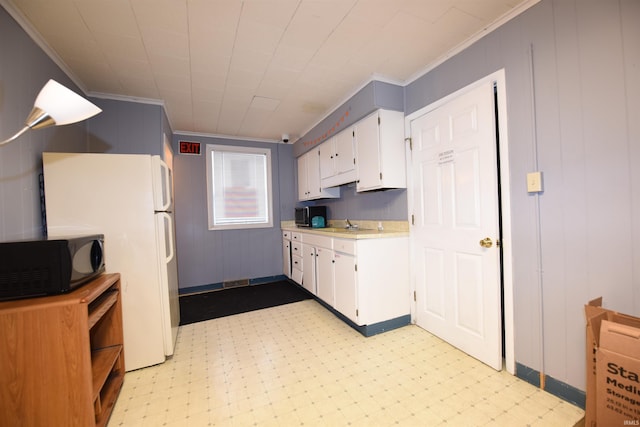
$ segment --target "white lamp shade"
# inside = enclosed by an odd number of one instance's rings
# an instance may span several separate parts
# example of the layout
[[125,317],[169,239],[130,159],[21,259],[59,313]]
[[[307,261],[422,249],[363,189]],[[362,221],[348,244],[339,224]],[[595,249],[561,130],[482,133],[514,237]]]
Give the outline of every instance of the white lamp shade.
[[101,112],[102,110],[84,98],[55,81],[51,79],[47,83],[41,90],[35,101],[34,106],[46,113],[55,121],[55,125],[63,125],[73,123],[87,119]]

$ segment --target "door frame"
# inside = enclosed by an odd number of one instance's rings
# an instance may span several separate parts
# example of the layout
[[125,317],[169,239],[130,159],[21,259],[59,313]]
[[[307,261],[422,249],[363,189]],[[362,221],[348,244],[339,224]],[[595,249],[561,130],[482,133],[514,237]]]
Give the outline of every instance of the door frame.
[[[502,224],[501,233],[502,262],[501,266],[503,282],[503,336],[505,359],[505,367],[508,372],[515,375],[514,332],[513,266],[511,213],[509,159],[509,144],[507,124],[506,89],[505,70],[501,69],[462,88],[410,114],[405,117],[405,135],[411,135],[411,121],[438,108],[470,90],[480,85],[490,82],[495,85],[496,89],[498,129],[499,135],[498,153],[499,167],[498,173],[500,184],[500,204]],[[413,172],[409,144],[407,144],[407,180],[408,219],[410,224],[414,205],[413,194]],[[412,293],[416,291],[416,280],[414,267],[415,249],[412,244],[410,249],[411,267],[410,273]],[[412,323],[416,323],[416,301],[411,306],[411,313]]]

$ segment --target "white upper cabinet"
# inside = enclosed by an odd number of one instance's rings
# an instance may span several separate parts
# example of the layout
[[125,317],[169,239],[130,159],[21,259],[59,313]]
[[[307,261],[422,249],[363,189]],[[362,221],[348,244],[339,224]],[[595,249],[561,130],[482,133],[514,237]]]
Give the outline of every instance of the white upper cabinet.
[[320,181],[320,158],[318,149],[314,149],[298,157],[298,198],[300,201],[307,200],[311,200],[325,198],[340,198],[340,188],[330,188],[322,189]]
[[406,188],[406,167],[404,133],[404,112],[384,110],[378,110],[355,124],[356,174],[357,174],[356,187],[357,191],[365,191],[392,188]]
[[354,144],[354,128],[350,127],[320,145],[320,167],[321,185],[323,188],[336,186],[356,181],[355,149]]

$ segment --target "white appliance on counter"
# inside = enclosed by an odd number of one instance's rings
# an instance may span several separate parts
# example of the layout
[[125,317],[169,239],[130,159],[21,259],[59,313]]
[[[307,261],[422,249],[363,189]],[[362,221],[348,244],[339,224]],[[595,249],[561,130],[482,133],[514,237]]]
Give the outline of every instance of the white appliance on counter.
[[105,237],[104,248],[106,271],[121,273],[125,368],[129,371],[161,363],[173,353],[180,319],[177,271],[174,236],[171,171],[159,156],[126,154],[58,153],[43,153],[44,186],[47,228],[49,237],[102,233]]

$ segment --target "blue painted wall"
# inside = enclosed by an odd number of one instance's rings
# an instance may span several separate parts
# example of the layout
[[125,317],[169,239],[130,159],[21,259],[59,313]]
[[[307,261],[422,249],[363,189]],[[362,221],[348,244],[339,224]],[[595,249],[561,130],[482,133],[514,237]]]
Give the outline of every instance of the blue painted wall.
[[[205,286],[231,280],[263,278],[282,274],[282,236],[279,221],[293,219],[296,191],[293,166],[294,162],[292,145],[248,141],[200,136],[186,136],[176,135],[173,140],[174,152],[178,153],[178,141],[183,140],[203,143],[201,149],[203,154],[199,156],[175,154],[174,163],[176,235],[180,288],[184,289],[197,286]],[[216,144],[267,148],[271,150],[274,218],[274,227],[243,230],[208,230],[207,209],[205,144]]]
[[[395,111],[404,111],[404,89],[400,86],[378,81],[373,81],[366,85],[301,138],[294,145],[294,154],[297,158],[302,154],[314,148],[331,137],[380,108]],[[385,220],[407,221],[407,199],[406,190],[402,189],[356,193],[354,184],[341,185],[341,197],[337,199],[323,199],[315,201],[297,203],[301,205],[326,205],[328,219]],[[297,180],[297,171],[294,178]]]
[[[633,0],[610,1],[545,0],[486,36],[462,52],[407,86],[405,92],[405,113],[409,114],[503,67],[506,74],[513,236],[515,339],[516,361],[579,389],[585,390],[585,332],[584,303],[603,295],[605,306],[640,317],[640,119],[640,2]],[[543,175],[545,191],[539,197],[526,192],[526,173],[536,170],[535,155]],[[539,270],[536,260],[541,255]]]
[[377,81],[372,81],[366,85],[299,139],[294,143],[294,155],[297,157],[326,140],[380,108],[396,111],[404,111],[404,95],[402,87],[388,83]]
[[[50,128],[27,132],[14,142],[0,147],[0,241],[7,241],[31,238],[38,238],[42,236],[42,220],[40,205],[39,174],[42,170],[42,151],[61,151],[82,152],[87,150],[87,122]],[[0,141],[10,137],[22,127],[41,88],[52,78],[74,91],[82,93],[59,67],[39,48],[4,9],[0,7]]]
[[171,129],[166,130],[167,124],[164,108],[160,105],[105,99],[92,98],[91,100],[104,111],[88,123],[89,136],[88,143],[89,152],[98,153],[143,154],[163,155],[163,131],[167,131],[170,139]]

